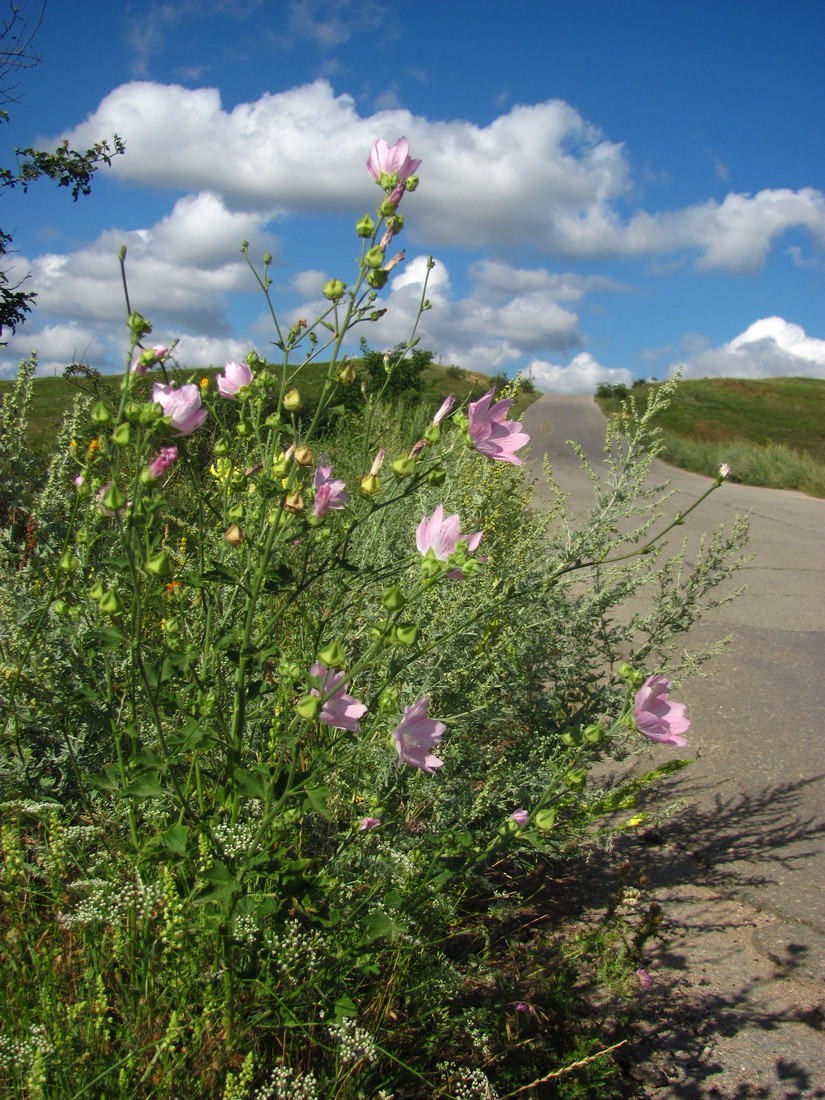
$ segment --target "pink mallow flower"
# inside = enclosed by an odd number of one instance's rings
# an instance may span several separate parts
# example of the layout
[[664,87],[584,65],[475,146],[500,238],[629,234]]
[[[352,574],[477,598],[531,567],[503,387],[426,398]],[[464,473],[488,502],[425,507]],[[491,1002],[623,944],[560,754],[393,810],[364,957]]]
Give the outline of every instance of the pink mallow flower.
[[637,692],[633,713],[633,720],[637,730],[654,741],[671,744],[680,747],[686,746],[689,742],[683,735],[690,729],[691,723],[685,715],[686,705],[669,701],[668,694],[672,682],[662,675],[652,675]]
[[449,394],[436,413],[432,422],[434,426],[438,426],[442,421],[451,411],[455,403],[455,397],[453,394]]
[[319,718],[321,722],[334,728],[343,729],[360,733],[359,720],[367,711],[367,707],[345,692],[345,671],[335,672],[316,662],[311,666],[310,674],[321,681],[321,690],[311,688],[311,694],[317,696],[329,696],[323,703]]
[[523,431],[520,423],[504,419],[512,403],[511,399],[500,400],[491,408],[491,400],[496,391],[494,386],[482,398],[468,405],[468,430],[472,443],[481,454],[496,460],[507,462],[514,465],[522,465],[522,459],[514,454],[529,442],[530,436]]
[[183,385],[179,390],[170,385],[155,382],[152,395],[153,401],[161,405],[164,416],[171,418],[171,426],[176,430],[176,434],[183,436],[191,434],[204,423],[208,411],[201,407],[200,387],[194,383]]
[[[438,504],[429,520],[424,515],[416,530],[416,545],[419,552],[425,556],[430,549],[437,560],[446,561],[455,550],[459,539],[466,541],[468,552],[473,554],[479,545],[484,531],[478,531],[470,535],[460,533],[460,519],[457,513],[445,518],[443,504]],[[453,570],[447,576],[464,579],[460,570]]]
[[425,696],[406,708],[400,725],[392,732],[398,754],[398,767],[405,762],[431,774],[437,768],[442,766],[443,761],[428,751],[439,743],[446,728],[445,724],[427,717],[427,708],[430,700],[429,696]]
[[409,157],[409,143],[407,137],[402,137],[391,147],[382,139],[378,139],[373,146],[367,162],[368,173],[381,184],[383,174],[388,177],[397,176],[398,184],[390,196],[390,201],[397,204],[403,194],[405,181],[415,173],[422,161]]
[[380,826],[381,822],[380,818],[370,817],[366,817],[361,819],[360,819],[358,828],[360,832],[366,832]]
[[216,375],[216,385],[219,393],[225,398],[236,399],[241,389],[250,386],[253,380],[253,374],[248,365],[232,361],[225,363],[224,373]]
[[529,811],[524,809],[518,809],[510,815],[511,819],[515,821],[520,826],[525,824],[529,817]]
[[332,478],[333,466],[319,465],[315,471],[313,482],[315,493],[313,504],[313,512],[316,517],[323,518],[330,509],[338,510],[343,509],[350,501],[345,491],[345,481]]
[[173,466],[178,459],[177,446],[173,446],[161,448],[158,454],[149,467],[149,477],[153,480],[157,480]]

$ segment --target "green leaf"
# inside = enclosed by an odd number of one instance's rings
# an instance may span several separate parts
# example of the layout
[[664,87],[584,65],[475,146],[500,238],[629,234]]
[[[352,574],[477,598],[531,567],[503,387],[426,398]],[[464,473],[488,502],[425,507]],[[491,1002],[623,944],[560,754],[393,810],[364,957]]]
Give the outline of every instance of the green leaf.
[[146,773],[146,775],[140,776],[131,782],[126,788],[123,793],[128,797],[133,797],[138,799],[162,797],[166,793],[157,774]]
[[304,793],[304,800],[302,806],[303,812],[315,812],[327,820],[331,820],[331,815],[327,805],[327,801],[331,794],[329,788],[324,786],[318,786],[305,788]]
[[335,1002],[335,1008],[336,1018],[339,1022],[345,1018],[357,1016],[357,1007],[350,997],[346,994],[342,994]]
[[184,826],[180,824],[175,824],[158,835],[157,840],[161,846],[181,856],[185,856],[187,851],[188,835],[188,829]]
[[379,910],[368,914],[363,923],[366,935],[361,942],[366,943],[385,936],[393,944],[402,933],[406,931],[407,925],[394,916]]

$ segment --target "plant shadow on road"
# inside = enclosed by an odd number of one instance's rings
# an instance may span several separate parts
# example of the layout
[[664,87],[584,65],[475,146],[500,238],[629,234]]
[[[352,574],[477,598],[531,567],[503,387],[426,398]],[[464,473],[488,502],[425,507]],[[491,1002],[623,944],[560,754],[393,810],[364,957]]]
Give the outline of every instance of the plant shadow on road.
[[685,774],[652,792],[644,809],[651,815],[643,829],[620,835],[611,849],[591,859],[590,891],[577,899],[585,910],[594,907],[594,897],[609,898],[617,865],[636,875],[662,907],[661,940],[647,953],[652,982],[625,1014],[621,1037],[630,1040],[614,1057],[624,1070],[627,1097],[666,1100],[817,1100],[825,1097],[822,1062],[825,1039],[825,1002],[821,966],[825,930],[814,919],[802,922],[767,903],[771,888],[821,856],[825,820],[809,813],[811,788],[825,776],[765,787],[756,794],[729,790],[731,785],[698,779],[692,783]]

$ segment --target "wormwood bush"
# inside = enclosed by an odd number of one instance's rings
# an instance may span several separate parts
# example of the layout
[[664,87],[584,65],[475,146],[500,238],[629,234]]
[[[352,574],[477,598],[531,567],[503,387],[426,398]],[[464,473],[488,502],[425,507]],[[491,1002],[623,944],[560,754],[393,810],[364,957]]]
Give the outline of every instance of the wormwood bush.
[[[344,402],[354,374],[341,350],[351,329],[381,318],[380,292],[399,257],[384,257],[403,220],[397,210],[418,166],[402,142],[375,145],[367,167],[385,193],[376,217],[357,222],[363,252],[351,287],[334,278],[323,289],[329,305],[316,321],[284,327],[269,296],[268,257],[255,275],[270,305],[281,362],[227,363],[215,383],[169,377],[169,347],[147,344],[150,322],[130,311],[129,370],[118,402],[79,403],[66,423],[43,489],[25,498],[5,450],[9,500],[29,518],[6,523],[0,588],[3,726],[0,957],[7,1007],[0,1032],[0,1083],[9,1095],[306,1098],[502,1096],[538,1080],[602,1081],[611,1071],[596,1021],[588,1027],[569,954],[515,930],[536,882],[581,846],[605,814],[632,804],[633,788],[601,788],[587,781],[592,762],[637,743],[638,732],[683,746],[681,707],[663,700],[664,720],[645,703],[665,685],[641,670],[669,668],[674,639],[717,599],[716,587],[734,568],[745,535],[741,526],[712,537],[689,570],[681,554],[662,559],[667,488],[647,486],[653,406],[627,415],[621,436],[611,429],[590,515],[574,526],[558,493],[546,513],[533,508],[519,453],[529,439],[492,390],[463,409],[396,403],[392,378],[415,341],[382,359],[383,384]],[[655,922],[649,913],[601,941],[635,945],[617,955],[625,980]],[[324,389],[311,414],[304,416],[300,369],[323,352],[330,357]],[[25,419],[28,364],[9,409]],[[645,614],[618,612],[652,587]]]

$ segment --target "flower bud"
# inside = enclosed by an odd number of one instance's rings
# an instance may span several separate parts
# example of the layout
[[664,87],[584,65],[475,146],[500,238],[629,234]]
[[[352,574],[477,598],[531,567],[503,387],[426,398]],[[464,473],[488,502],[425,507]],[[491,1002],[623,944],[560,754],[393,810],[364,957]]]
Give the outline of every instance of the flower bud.
[[53,612],[60,617],[64,617],[69,611],[69,605],[65,600],[58,598],[51,604]]
[[300,394],[297,389],[292,389],[284,395],[283,404],[288,411],[293,412],[299,411],[303,406],[303,402]]
[[102,400],[96,403],[92,409],[90,415],[92,422],[97,425],[104,425],[110,422],[112,418],[111,413],[109,409]]
[[328,668],[340,669],[345,667],[347,658],[345,651],[340,642],[334,641],[319,651],[318,656],[318,661],[323,665]]
[[113,616],[122,612],[123,608],[122,602],[116,592],[110,590],[104,594],[100,601],[99,607],[102,614]]
[[224,539],[229,545],[235,546],[239,545],[245,541],[245,534],[236,523],[232,523],[225,532]]
[[112,442],[117,446],[125,446],[129,444],[130,438],[130,426],[128,422],[123,422],[117,426],[112,434]]
[[344,385],[350,385],[356,380],[356,373],[354,367],[349,363],[344,363],[340,368],[336,376],[337,381]]
[[300,466],[305,468],[312,467],[315,461],[313,452],[307,445],[302,445],[297,447],[294,453],[294,461]]
[[371,238],[375,231],[375,224],[370,216],[366,215],[356,223],[356,230],[359,237],[366,238]]
[[365,264],[371,268],[380,268],[384,259],[384,250],[379,246],[375,246],[366,252],[365,259]]
[[565,783],[567,787],[573,790],[578,790],[583,789],[586,783],[586,769],[583,767],[572,770],[565,778]]
[[388,587],[382,592],[381,601],[384,607],[388,610],[393,612],[401,610],[407,602],[401,591],[396,587]]
[[304,501],[300,492],[294,492],[287,495],[284,505],[285,510],[292,514],[300,514],[304,509]]
[[137,312],[132,312],[128,319],[128,326],[134,337],[138,340],[152,331],[152,325]]
[[399,692],[397,685],[389,685],[382,693],[379,699],[378,706],[378,713],[383,716],[391,716],[396,714],[398,708]]
[[61,555],[58,563],[58,567],[62,572],[70,573],[74,571],[79,565],[77,558],[67,549]]
[[367,273],[366,281],[369,286],[376,289],[382,289],[386,284],[388,280],[388,275],[386,271],[380,268],[372,269]]
[[213,450],[214,456],[221,457],[227,455],[231,448],[230,442],[225,438],[222,437],[217,440],[214,446]]
[[534,817],[534,823],[539,830],[544,831],[548,831],[552,830],[555,824],[556,817],[556,813],[555,809],[549,809],[545,808],[538,811]]
[[331,279],[324,285],[323,292],[324,297],[331,301],[338,301],[345,294],[346,286],[341,280],[335,279]]
[[427,480],[429,485],[436,487],[443,485],[446,479],[446,471],[441,468],[435,468],[430,470],[427,476]]
[[163,549],[148,559],[146,563],[146,571],[151,575],[163,579],[167,579],[173,575],[174,571],[174,566],[171,557],[167,551]]
[[91,588],[88,593],[90,598],[96,602],[99,602],[105,594],[105,587],[102,580],[98,580]]
[[115,513],[122,509],[126,506],[127,502],[126,498],[116,484],[112,482],[102,495],[100,502],[103,508],[111,513]]
[[403,478],[410,476],[415,472],[415,460],[413,456],[409,455],[402,455],[395,459],[391,464],[391,468],[396,477]]
[[300,717],[310,721],[317,719],[321,711],[322,704],[319,696],[313,695],[309,695],[302,698],[294,708]]
[[239,501],[230,507],[227,514],[229,519],[234,522],[241,521],[244,517],[244,507],[243,502]]
[[367,496],[377,496],[380,492],[380,484],[377,475],[369,474],[362,479],[360,486],[361,493]]
[[408,646],[412,646],[415,642],[417,636],[418,630],[417,626],[412,623],[402,623],[397,626],[394,631],[395,639],[399,645]]

